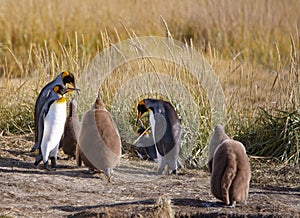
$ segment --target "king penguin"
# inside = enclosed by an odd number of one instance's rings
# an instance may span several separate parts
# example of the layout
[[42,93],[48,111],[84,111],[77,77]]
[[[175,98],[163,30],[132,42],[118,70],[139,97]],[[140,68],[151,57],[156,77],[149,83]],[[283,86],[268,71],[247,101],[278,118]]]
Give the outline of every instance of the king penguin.
[[77,100],[73,97],[69,104],[69,113],[66,119],[64,130],[64,132],[60,141],[59,149],[60,148],[62,148],[63,152],[67,155],[68,155],[68,159],[76,157],[75,152],[76,154],[76,149],[78,145],[78,140],[80,128],[80,124],[79,119],[77,115],[76,108],[77,110]]
[[52,159],[51,160],[51,164],[52,168],[56,168],[56,162],[58,149],[60,140],[63,133],[66,119],[66,98],[63,96],[68,92],[75,90],[75,88],[70,88],[64,87],[60,85],[57,85],[45,96],[46,100],[40,111],[41,116],[38,120],[39,124],[43,123],[43,129],[41,142],[39,147],[39,154],[36,158],[34,165],[38,165],[43,159],[44,167],[45,169],[49,169],[48,166],[48,158]]
[[48,93],[52,92],[55,86],[59,86],[63,89],[65,89],[67,84],[70,88],[75,88],[77,91],[75,84],[75,79],[74,74],[68,71],[63,71],[65,72],[60,73],[54,80],[50,82],[41,90],[36,101],[34,113],[34,117],[35,137],[35,143],[30,151],[30,152],[34,152],[36,149],[40,147],[43,135],[44,130],[43,119],[45,109],[43,108],[48,106],[49,98],[52,96]]
[[145,99],[140,101],[137,108],[138,110],[138,116],[136,122],[136,126],[144,113],[149,111],[149,116],[154,142],[156,146],[158,162],[158,174],[162,174],[166,166],[168,166],[168,173],[172,172],[173,174],[177,174],[178,163],[180,163],[178,159],[180,149],[180,145],[181,131],[180,122],[177,114],[173,106],[169,102],[161,100],[153,99]]
[[[110,113],[106,109],[99,92],[95,102],[90,110],[86,111],[82,118],[80,134],[79,135],[79,151],[77,157],[83,160],[85,164],[91,169],[95,169],[99,170],[104,171],[107,177],[109,182],[112,175],[112,171],[119,163],[121,156],[121,147],[122,149],[121,139],[118,130],[114,121]],[[78,159],[76,163],[80,163]]]
[[251,177],[251,173],[250,164],[246,152],[245,148],[241,142],[237,141],[229,138],[225,133],[224,129],[222,125],[219,124],[214,127],[214,134],[212,138],[210,143],[209,158],[209,166],[211,174],[211,191],[214,196],[225,203],[226,205],[230,205],[231,207],[235,207],[236,203],[242,203],[246,204],[246,201],[248,197],[250,179]]

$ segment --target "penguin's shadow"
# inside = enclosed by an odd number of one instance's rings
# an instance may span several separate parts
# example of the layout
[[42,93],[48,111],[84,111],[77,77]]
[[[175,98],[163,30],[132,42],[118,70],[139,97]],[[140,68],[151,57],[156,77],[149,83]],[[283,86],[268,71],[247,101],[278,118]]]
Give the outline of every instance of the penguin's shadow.
[[213,207],[220,207],[220,204],[217,202],[201,201],[203,200],[188,198],[175,198],[171,200],[172,204],[176,206],[181,206],[198,207],[202,207],[206,208]]
[[[63,206],[55,206],[50,209],[62,210],[60,211],[71,212],[80,212],[91,209],[102,208],[111,208],[121,206],[132,205],[130,206],[138,205],[136,206],[145,205],[155,205],[156,200],[152,199],[148,199],[144,200],[134,201],[115,203],[109,204],[101,204],[86,206],[67,206],[69,205]],[[173,198],[175,199],[171,199],[172,204],[176,206],[180,206],[199,207],[207,208],[210,207],[217,207],[221,206],[218,203],[212,202],[203,201],[198,199],[186,198]]]
[[259,188],[263,191],[253,191],[249,192],[250,196],[253,195],[272,195],[276,194],[276,195],[280,194],[289,195],[296,195],[300,197],[300,186],[298,187],[284,187],[270,186],[266,186],[268,187]]
[[147,200],[132,201],[128,202],[124,202],[109,204],[102,204],[83,206],[57,206],[51,207],[51,209],[62,210],[60,211],[71,212],[78,212],[90,209],[94,209],[104,207],[111,208],[120,206],[131,205],[148,205],[155,204],[155,201],[152,199],[145,199]]
[[[30,174],[34,174],[55,175],[59,175],[73,177],[92,178],[96,178],[92,175],[94,174],[89,174],[87,173],[87,169],[78,170],[74,170],[79,168],[76,166],[62,165],[58,164],[57,170],[48,171],[43,169],[42,168],[41,164],[37,167],[32,163],[34,162],[27,162],[19,159],[6,157],[2,157],[1,159],[0,157],[0,172],[7,173],[15,173]],[[9,152],[15,152],[19,154],[21,153],[14,151],[6,151]]]
[[2,157],[0,160],[0,167],[5,167],[13,169],[14,168],[30,169],[34,169],[35,168],[33,164],[28,162],[23,161],[19,159],[14,158]]
[[31,157],[35,157],[35,154],[32,152],[20,150],[14,150],[4,149],[3,151],[11,154],[12,155],[16,156],[23,155],[29,156]]
[[129,167],[123,165],[119,165],[115,170],[116,172],[128,174],[143,175],[150,175],[154,176],[157,175],[157,171],[156,168],[150,168],[146,166],[130,166],[130,168],[127,168]]

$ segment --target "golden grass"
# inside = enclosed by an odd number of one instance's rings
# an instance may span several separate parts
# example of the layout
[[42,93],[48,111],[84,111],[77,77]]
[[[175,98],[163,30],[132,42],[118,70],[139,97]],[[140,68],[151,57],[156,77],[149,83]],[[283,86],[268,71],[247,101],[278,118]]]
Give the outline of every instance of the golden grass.
[[[225,94],[228,120],[227,130],[230,135],[234,136],[247,133],[249,126],[253,126],[255,119],[259,119],[259,106],[268,111],[273,108],[289,111],[293,111],[299,108],[300,81],[299,83],[300,43],[299,31],[300,21],[299,12],[300,2],[296,0],[284,1],[277,0],[269,1],[234,1],[202,0],[182,1],[178,0],[172,1],[110,1],[88,0],[83,2],[78,0],[53,1],[35,0],[0,0],[0,92],[0,127],[3,133],[24,133],[32,131],[33,123],[33,105],[40,89],[61,71],[67,69],[79,76],[93,57],[111,44],[136,36],[167,36],[167,31],[164,20],[173,38],[187,43],[203,54],[212,66],[219,78]],[[110,108],[110,93],[114,93],[113,82],[109,81],[103,88],[104,97]],[[192,91],[194,84],[186,76],[179,76]],[[179,69],[167,63],[163,68],[168,69],[171,74]],[[124,72],[123,79],[127,78],[129,72]],[[206,114],[205,110],[200,113]]]

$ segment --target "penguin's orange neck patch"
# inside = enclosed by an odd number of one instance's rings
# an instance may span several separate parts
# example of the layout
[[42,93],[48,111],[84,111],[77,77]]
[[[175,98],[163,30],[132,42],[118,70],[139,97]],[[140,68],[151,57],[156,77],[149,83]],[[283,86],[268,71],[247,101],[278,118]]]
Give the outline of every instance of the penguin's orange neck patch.
[[66,102],[66,98],[65,97],[61,97],[61,98],[57,100],[57,103],[65,103]]

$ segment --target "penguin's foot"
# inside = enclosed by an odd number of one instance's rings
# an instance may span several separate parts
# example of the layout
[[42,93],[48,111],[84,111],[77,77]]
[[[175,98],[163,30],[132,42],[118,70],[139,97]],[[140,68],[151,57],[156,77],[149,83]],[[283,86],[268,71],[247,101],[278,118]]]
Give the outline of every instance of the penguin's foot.
[[48,161],[44,163],[44,169],[50,171],[51,171],[51,169],[48,164]]
[[236,201],[234,201],[229,204],[227,204],[223,201],[221,202],[216,202],[216,204],[222,207],[227,208],[235,208],[236,204]]
[[236,201],[234,201],[231,203],[232,204],[228,206],[231,208],[235,208],[236,204]]
[[40,155],[36,156],[36,158],[34,164],[36,167],[42,160],[42,155]]
[[111,179],[113,170],[109,168],[106,168],[105,170],[105,174],[108,180],[108,183],[111,183]]
[[111,180],[112,176],[107,176],[108,182],[109,183],[111,183]]
[[51,167],[53,168],[57,168],[56,159],[55,157],[50,157],[51,163]]
[[176,175],[177,175],[177,169],[176,169],[172,171],[171,174]]

